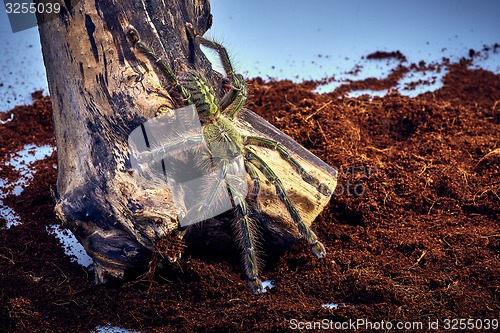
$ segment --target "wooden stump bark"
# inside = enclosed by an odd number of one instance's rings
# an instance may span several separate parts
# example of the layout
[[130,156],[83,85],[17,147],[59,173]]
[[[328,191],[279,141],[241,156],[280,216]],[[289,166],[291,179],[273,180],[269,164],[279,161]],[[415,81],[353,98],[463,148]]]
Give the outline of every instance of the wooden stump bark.
[[[55,18],[39,17],[39,29],[53,109],[58,158],[57,201],[55,210],[62,223],[70,228],[95,262],[97,282],[105,281],[108,274],[120,278],[128,268],[146,267],[156,243],[178,228],[177,215],[169,189],[144,186],[131,167],[128,144],[128,135],[141,124],[154,117],[159,109],[180,107],[170,95],[165,79],[148,59],[135,49],[125,33],[131,23],[141,34],[142,39],[163,56],[175,71],[180,73],[188,67],[202,72],[222,94],[220,76],[211,70],[211,65],[200,50],[187,36],[184,22],[191,22],[201,34],[211,27],[210,1],[203,0],[93,1],[64,1],[61,13]],[[308,225],[312,222],[328,202],[329,197],[320,197],[312,191],[300,191],[303,186],[300,176],[291,177],[293,170],[281,162],[274,152],[262,152],[276,172],[286,180],[286,185]],[[292,223],[274,194],[274,188],[266,185],[262,189],[263,213],[269,220],[285,227],[276,230],[286,230],[291,235],[295,234]],[[308,169],[334,188],[336,184],[335,174],[324,170],[306,157],[303,161]],[[245,111],[249,117],[238,121],[242,131],[253,132],[251,111]],[[210,236],[219,237],[216,230]]]

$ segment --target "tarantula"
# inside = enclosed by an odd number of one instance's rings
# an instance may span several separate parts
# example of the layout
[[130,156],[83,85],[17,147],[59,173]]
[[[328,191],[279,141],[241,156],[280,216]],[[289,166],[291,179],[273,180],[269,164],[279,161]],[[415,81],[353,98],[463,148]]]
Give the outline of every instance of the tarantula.
[[[234,72],[227,51],[222,45],[201,36],[190,23],[186,23],[187,32],[194,41],[217,52],[230,85],[222,99],[218,99],[215,90],[201,73],[190,69],[180,77],[176,76],[165,60],[155,54],[153,50],[142,41],[137,30],[130,25],[126,31],[135,47],[156,63],[167,79],[170,85],[178,91],[185,105],[194,105],[202,129],[200,137],[188,139],[192,141],[202,140],[207,143],[208,151],[202,159],[204,168],[217,170],[210,185],[201,190],[204,197],[185,213],[184,218],[195,215],[208,209],[220,189],[231,193],[231,203],[235,216],[233,223],[243,256],[243,261],[250,288],[256,295],[263,291],[262,283],[259,277],[259,260],[256,249],[257,239],[257,225],[251,214],[252,210],[259,211],[258,199],[260,188],[261,174],[274,186],[278,197],[284,204],[288,212],[298,228],[299,233],[310,245],[313,253],[319,258],[323,258],[326,254],[325,248],[313,231],[304,223],[297,209],[289,198],[281,181],[265,161],[247,147],[251,145],[276,150],[282,159],[289,163],[302,179],[313,187],[322,195],[329,196],[332,192],[330,188],[306,171],[281,143],[267,138],[256,136],[242,136],[233,124],[233,122],[244,105],[247,97],[247,91],[243,76]],[[241,156],[241,167],[244,173],[243,178],[235,174],[230,167],[235,159]],[[161,147],[143,156],[143,160],[175,148],[173,143],[168,149]],[[252,185],[247,194],[238,184],[245,183],[247,173]]]

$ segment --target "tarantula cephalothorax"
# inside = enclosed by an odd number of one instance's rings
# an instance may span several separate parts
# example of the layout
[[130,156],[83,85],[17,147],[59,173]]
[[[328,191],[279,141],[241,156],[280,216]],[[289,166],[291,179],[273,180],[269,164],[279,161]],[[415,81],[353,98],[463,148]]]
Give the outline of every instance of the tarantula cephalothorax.
[[[164,60],[157,56],[151,48],[141,41],[139,34],[134,27],[129,26],[127,32],[136,48],[153,60],[165,75],[171,85],[181,96],[185,105],[194,105],[200,121],[202,130],[199,139],[207,143],[208,152],[204,158],[203,167],[208,168],[218,167],[210,185],[203,189],[203,199],[198,201],[183,217],[192,216],[208,208],[219,190],[224,186],[224,191],[231,193],[231,202],[235,216],[233,223],[243,255],[243,261],[250,288],[256,294],[262,293],[263,289],[259,274],[259,259],[256,252],[257,235],[256,222],[251,216],[251,212],[258,209],[258,199],[260,188],[260,173],[274,186],[278,197],[283,203],[297,227],[300,234],[311,246],[312,252],[319,258],[326,256],[326,250],[315,234],[303,221],[297,209],[288,196],[281,181],[264,160],[247,147],[257,146],[277,151],[280,157],[288,163],[302,178],[322,195],[329,196],[332,192],[330,188],[306,171],[281,143],[267,138],[256,136],[243,136],[232,123],[245,103],[247,95],[244,78],[234,72],[228,55],[224,47],[199,35],[191,23],[186,23],[186,27],[191,37],[202,45],[217,51],[231,87],[219,101],[213,88],[199,72],[190,70],[178,78]],[[244,172],[244,180],[239,179],[231,171],[229,166],[238,155],[242,157],[241,167]],[[247,194],[237,184],[246,181],[247,173],[252,184]],[[166,150],[165,147],[160,147],[146,157],[157,155]],[[191,137],[191,141],[197,141]]]

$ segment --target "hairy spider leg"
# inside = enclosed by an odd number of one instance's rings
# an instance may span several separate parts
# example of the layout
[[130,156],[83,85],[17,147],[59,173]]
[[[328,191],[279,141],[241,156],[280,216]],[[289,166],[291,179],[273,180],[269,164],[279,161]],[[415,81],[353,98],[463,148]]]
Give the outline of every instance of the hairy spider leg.
[[200,214],[210,208],[210,205],[215,201],[217,193],[219,193],[221,186],[227,186],[226,180],[228,169],[228,164],[227,160],[223,159],[218,166],[218,170],[217,174],[215,178],[211,184],[208,190],[204,200],[199,204],[191,208],[182,219],[187,220],[192,220]]
[[258,146],[266,148],[275,150],[280,154],[281,158],[290,164],[294,169],[302,178],[306,182],[317,189],[322,195],[328,196],[332,194],[331,190],[326,184],[322,183],[315,177],[308,173],[301,165],[298,161],[293,158],[285,147],[280,143],[276,141],[266,138],[254,136],[249,136],[244,139],[244,144]]
[[209,208],[210,204],[214,201],[215,197],[222,186],[227,186],[227,189],[230,194],[236,217],[233,222],[233,228],[238,240],[239,246],[243,253],[243,262],[249,285],[254,294],[261,294],[263,289],[262,283],[259,277],[259,268],[260,262],[257,253],[257,228],[254,220],[250,217],[248,208],[243,194],[236,187],[231,186],[231,182],[226,182],[226,179],[232,177],[228,172],[228,161],[222,158],[220,168],[216,178],[213,182],[204,201],[195,207],[191,208],[183,219],[191,219],[199,214],[203,211]]
[[275,187],[277,196],[285,205],[290,215],[296,224],[301,235],[311,246],[312,252],[319,258],[325,257],[326,253],[325,247],[323,245],[318,239],[315,233],[305,224],[296,208],[288,197],[281,181],[274,172],[267,164],[265,161],[255,154],[247,149],[244,150],[246,159],[255,166]]
[[150,150],[141,152],[137,155],[137,162],[140,164],[149,163],[153,161],[158,161],[168,156],[165,155],[172,155],[179,151],[185,151],[187,147],[195,147],[201,145],[204,141],[203,135],[198,135],[185,138],[176,142],[173,142],[169,144],[163,144],[158,147],[150,147]]
[[260,206],[258,199],[258,198],[260,191],[260,177],[255,166],[245,159],[244,161],[245,169],[253,183],[252,188],[248,195],[249,199],[251,202],[254,209],[259,212],[261,211]]
[[250,217],[247,205],[244,197],[242,194],[232,190],[234,201],[236,219],[233,222],[233,228],[239,242],[239,246],[243,253],[243,262],[246,274],[248,278],[248,284],[255,295],[262,293],[263,289],[262,283],[259,277],[259,270],[260,262],[257,253],[257,241],[258,237],[257,232],[257,227],[255,221]]
[[191,23],[186,23],[187,30],[195,40],[196,40],[202,45],[211,49],[215,50],[218,54],[225,72],[230,81],[231,85],[230,91],[225,94],[221,101],[221,108],[224,114],[228,116],[231,119],[235,117],[243,107],[247,97],[247,90],[245,85],[245,81],[242,75],[235,73],[228,54],[224,46],[213,41],[207,39],[203,37],[196,31]]
[[181,94],[182,98],[186,101],[186,105],[193,104],[191,100],[191,95],[187,89],[180,84],[177,77],[173,71],[167,64],[165,60],[160,57],[148,46],[141,41],[139,34],[135,28],[129,24],[127,33],[131,37],[132,41],[137,48],[155,62],[166,76],[171,85]]

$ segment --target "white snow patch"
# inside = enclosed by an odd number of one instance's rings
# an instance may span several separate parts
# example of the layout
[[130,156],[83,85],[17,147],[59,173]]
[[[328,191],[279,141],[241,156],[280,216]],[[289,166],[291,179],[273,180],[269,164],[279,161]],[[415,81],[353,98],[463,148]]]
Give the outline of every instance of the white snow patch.
[[47,145],[41,146],[37,146],[34,144],[26,144],[22,150],[12,155],[10,161],[6,162],[7,167],[9,165],[20,171],[22,175],[25,175],[31,179],[33,176],[33,171],[29,168],[30,164],[43,159],[51,155],[55,148],[51,146]]
[[47,145],[41,146],[37,146],[33,144],[29,144],[24,146],[22,150],[14,154],[12,154],[10,160],[5,163],[6,166],[11,166],[20,173],[20,178],[13,183],[9,183],[4,179],[0,179],[0,216],[7,221],[6,228],[8,229],[14,226],[21,224],[20,218],[13,209],[5,205],[2,199],[11,194],[19,196],[32,178],[35,172],[31,166],[35,161],[42,160],[51,155],[55,148]]
[[263,288],[263,292],[267,292],[268,288],[269,290],[272,289],[275,285],[275,281],[273,280],[265,280],[267,281],[263,281],[262,284]]
[[[413,71],[409,71],[403,78],[399,80],[397,87],[400,94],[410,97],[415,97],[426,92],[430,92],[435,91],[439,89],[444,85],[442,80],[449,70],[442,68],[439,70]],[[407,86],[411,84],[413,85],[413,87]]]
[[97,326],[94,331],[91,332],[96,333],[139,333],[139,331],[133,330],[124,329],[117,326],[112,326],[114,327],[108,326]]
[[320,94],[332,92],[343,84],[348,84],[351,82],[360,81],[369,78],[383,79],[389,76],[401,63],[401,61],[394,59],[383,59],[381,60],[371,60],[363,62],[362,66],[356,65],[352,70],[340,75],[339,78],[333,81],[316,87],[313,92]]
[[13,120],[14,118],[14,114],[12,113],[8,119],[1,121],[3,120],[0,120],[0,124],[3,125]]
[[477,55],[473,58],[473,62],[469,69],[477,69],[481,69],[485,70],[490,71],[495,74],[500,74],[500,47],[496,46],[492,46],[493,50],[486,52],[482,51]]
[[59,241],[63,247],[66,254],[72,258],[72,261],[75,261],[82,266],[87,267],[91,266],[93,263],[92,257],[89,257],[82,245],[78,241],[72,232],[58,225],[53,224],[47,228],[47,232],[54,235]]
[[366,89],[364,90],[357,90],[351,91],[347,93],[347,96],[351,98],[355,98],[359,97],[363,95],[368,95],[372,97],[383,97],[387,94],[389,90],[388,89],[382,90],[376,90],[378,91]]
[[336,309],[340,307],[346,307],[346,304],[344,303],[326,303],[321,305],[323,306],[321,307],[328,309]]
[[8,229],[12,227],[13,226],[19,225],[21,224],[20,217],[16,214],[14,210],[4,204],[0,197],[0,217],[7,221],[7,223],[5,227]]

